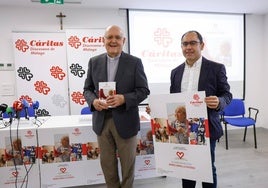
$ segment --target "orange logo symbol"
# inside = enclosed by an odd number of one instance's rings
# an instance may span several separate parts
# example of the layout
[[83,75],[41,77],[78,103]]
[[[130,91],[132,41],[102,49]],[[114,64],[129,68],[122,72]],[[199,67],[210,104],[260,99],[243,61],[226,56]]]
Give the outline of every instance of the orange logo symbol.
[[29,49],[29,46],[28,46],[26,41],[22,39],[18,39],[15,43],[16,47],[19,51],[26,52],[27,49]]

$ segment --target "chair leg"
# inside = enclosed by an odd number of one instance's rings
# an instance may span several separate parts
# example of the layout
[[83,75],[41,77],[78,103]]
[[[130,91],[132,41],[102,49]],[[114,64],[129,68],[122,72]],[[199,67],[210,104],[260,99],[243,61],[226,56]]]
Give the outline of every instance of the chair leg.
[[247,127],[245,127],[244,134],[243,142],[244,141],[245,143],[247,131]]
[[255,149],[257,149],[257,143],[256,134],[255,123],[253,126],[254,135],[254,139]]
[[226,150],[228,150],[228,141],[227,128],[227,124],[225,122],[225,138],[226,146]]

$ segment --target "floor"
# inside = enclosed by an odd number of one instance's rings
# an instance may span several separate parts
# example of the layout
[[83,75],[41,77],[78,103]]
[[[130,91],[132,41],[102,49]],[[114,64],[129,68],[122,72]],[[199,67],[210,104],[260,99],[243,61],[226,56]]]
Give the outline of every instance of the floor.
[[[257,131],[257,136],[258,148],[254,150],[253,133],[252,129],[248,130],[247,138],[246,142],[242,142],[243,134],[243,129],[237,129],[228,131],[229,145],[229,150],[225,150],[225,139],[223,136],[217,145],[216,150],[216,163],[218,178],[218,188],[250,188],[254,187],[259,188],[268,188],[268,129],[258,128]],[[160,177],[158,178],[152,178],[140,180],[135,180],[134,184],[134,188],[181,188],[181,180],[177,178],[167,177]],[[81,186],[75,188],[105,188],[107,187],[103,184],[99,185]],[[200,188],[202,187],[200,182],[197,182],[196,188]]]

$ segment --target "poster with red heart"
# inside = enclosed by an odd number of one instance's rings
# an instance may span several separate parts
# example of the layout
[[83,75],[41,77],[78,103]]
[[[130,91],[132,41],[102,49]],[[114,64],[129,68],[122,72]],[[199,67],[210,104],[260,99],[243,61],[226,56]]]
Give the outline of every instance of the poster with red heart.
[[138,131],[137,140],[138,138],[137,144],[135,170],[135,179],[139,179],[155,177],[159,176],[156,172],[154,149],[153,140],[150,122],[148,116],[148,120],[141,121],[141,127],[139,133]]
[[64,115],[69,114],[68,84],[67,61],[65,37],[65,33],[55,32],[13,32],[13,43],[16,79],[16,88],[17,100],[22,101],[24,98],[31,106],[34,101],[39,101],[42,114],[40,115]]
[[152,95],[149,96],[149,104],[151,111],[151,125],[155,150],[155,156],[156,170],[159,175],[177,177],[204,182],[213,182],[212,173],[212,168],[210,150],[209,127],[208,123],[206,103],[204,102],[205,94],[204,90],[199,92]]
[[[15,119],[10,127],[1,128],[0,135],[0,187],[3,188],[19,187],[23,188],[28,187],[39,187],[40,183],[39,168],[39,164],[37,158],[37,154],[38,142],[36,130],[37,126],[33,124],[33,122],[28,120],[22,119],[19,122]],[[19,125],[21,127],[17,129]]]
[[99,149],[96,136],[92,129],[91,124],[92,119],[91,115],[74,115],[70,116],[51,116],[43,125],[38,128],[38,133],[40,152],[38,158],[40,166],[41,183],[42,187],[63,187],[87,185],[104,183],[104,177],[100,166],[99,155]]
[[[96,135],[93,131],[91,126],[92,122],[92,115],[74,115],[70,116],[50,116],[38,129],[38,134],[39,152],[38,159],[40,166],[41,183],[42,187],[62,187],[87,185],[100,184],[105,182],[100,163],[100,153]],[[151,139],[150,122],[149,116],[145,114],[140,114],[143,119],[141,122],[141,129],[137,136],[137,147],[135,173],[135,179],[141,179],[160,176],[155,172],[155,164],[154,147]]]

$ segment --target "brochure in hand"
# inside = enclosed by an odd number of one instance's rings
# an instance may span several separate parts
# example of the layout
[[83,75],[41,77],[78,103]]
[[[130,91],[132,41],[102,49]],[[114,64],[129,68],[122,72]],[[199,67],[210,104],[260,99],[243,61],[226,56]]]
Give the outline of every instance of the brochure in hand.
[[99,82],[99,99],[103,101],[106,101],[107,97],[110,96],[115,95],[116,93],[116,82]]

